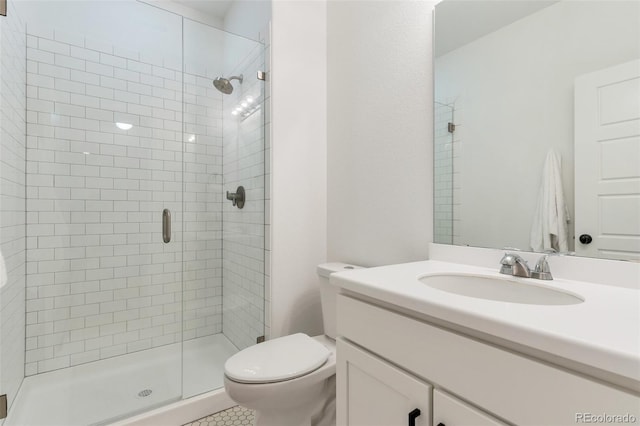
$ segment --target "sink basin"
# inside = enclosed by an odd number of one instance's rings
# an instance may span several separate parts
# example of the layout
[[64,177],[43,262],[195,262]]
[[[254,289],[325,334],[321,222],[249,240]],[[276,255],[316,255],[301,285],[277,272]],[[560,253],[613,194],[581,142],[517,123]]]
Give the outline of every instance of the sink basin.
[[422,277],[418,280],[435,289],[459,295],[483,299],[513,303],[543,305],[569,305],[581,303],[585,300],[576,295],[531,283],[524,283],[506,278],[454,274],[432,275]]

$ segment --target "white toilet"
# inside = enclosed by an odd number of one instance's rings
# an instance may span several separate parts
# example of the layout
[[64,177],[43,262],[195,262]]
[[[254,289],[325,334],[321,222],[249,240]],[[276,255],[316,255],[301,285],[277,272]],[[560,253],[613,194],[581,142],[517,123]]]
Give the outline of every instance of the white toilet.
[[335,380],[336,362],[335,353],[337,289],[329,284],[330,273],[359,268],[345,263],[326,263],[318,266],[317,271],[321,278],[321,300],[325,335],[313,337],[300,333],[277,338],[242,350],[228,359],[225,365],[225,389],[230,398],[239,404],[256,411],[256,426],[328,426],[335,425]]

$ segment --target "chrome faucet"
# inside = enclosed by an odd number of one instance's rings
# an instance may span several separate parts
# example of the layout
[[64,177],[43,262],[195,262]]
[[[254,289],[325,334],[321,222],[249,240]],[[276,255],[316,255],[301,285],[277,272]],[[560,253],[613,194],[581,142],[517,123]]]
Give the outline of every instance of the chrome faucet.
[[545,255],[541,256],[535,265],[534,270],[531,274],[532,278],[543,280],[554,280],[551,274],[549,265],[547,259],[549,255],[545,254]]
[[537,262],[533,271],[529,267],[527,261],[517,254],[513,253],[505,253],[501,261],[501,266],[500,273],[520,277],[531,278],[543,280],[552,280],[553,278],[551,274],[549,265],[547,261],[548,254],[544,254]]
[[500,261],[501,265],[500,273],[515,276],[520,277],[531,278],[531,271],[526,261],[522,257],[517,254],[513,253],[506,253]]

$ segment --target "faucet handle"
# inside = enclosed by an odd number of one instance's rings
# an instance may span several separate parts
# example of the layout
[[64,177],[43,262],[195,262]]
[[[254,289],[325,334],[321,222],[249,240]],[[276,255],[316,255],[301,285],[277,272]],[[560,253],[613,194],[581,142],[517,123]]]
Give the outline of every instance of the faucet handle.
[[515,264],[517,255],[512,253],[506,253],[506,251],[503,257],[500,262],[503,265],[511,266]]
[[507,253],[506,251],[503,257],[500,262],[501,266],[500,273],[509,275],[513,275],[513,267],[517,262],[518,255],[513,253]]
[[512,267],[515,262],[514,256],[508,253],[505,253],[503,257],[500,262],[501,266],[500,273],[510,275],[512,275]]
[[527,261],[517,254],[513,253],[505,253],[501,261],[501,265],[500,273],[510,275],[521,277],[530,278],[531,276],[531,271],[527,263]]
[[554,280],[551,274],[549,265],[547,261],[549,254],[545,254],[540,257],[535,266],[531,274],[532,278],[543,280]]

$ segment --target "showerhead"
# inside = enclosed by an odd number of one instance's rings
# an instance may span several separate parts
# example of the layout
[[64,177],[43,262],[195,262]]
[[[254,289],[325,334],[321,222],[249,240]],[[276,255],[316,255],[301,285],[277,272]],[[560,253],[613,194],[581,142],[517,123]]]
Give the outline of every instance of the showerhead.
[[228,78],[220,77],[216,78],[213,82],[214,87],[224,94],[231,94],[233,91],[233,85],[231,84],[231,80],[238,80],[242,85],[243,79],[242,73],[240,76],[232,76]]

